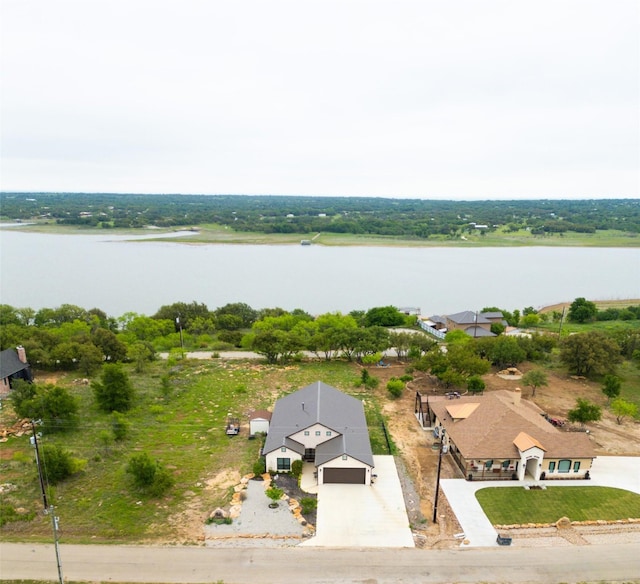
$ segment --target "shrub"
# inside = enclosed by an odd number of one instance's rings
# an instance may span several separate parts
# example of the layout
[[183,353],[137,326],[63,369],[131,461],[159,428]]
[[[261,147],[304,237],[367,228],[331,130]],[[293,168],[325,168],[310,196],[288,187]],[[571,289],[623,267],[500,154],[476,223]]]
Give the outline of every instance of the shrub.
[[309,514],[313,512],[317,509],[317,499],[313,497],[302,497],[300,501],[301,509],[303,515]]
[[291,471],[293,475],[297,478],[301,476],[303,468],[303,464],[302,460],[294,460],[291,466]]
[[122,441],[128,436],[130,429],[131,425],[124,414],[119,413],[121,412],[113,411],[111,417],[111,427],[114,437],[115,441]]
[[49,483],[54,485],[67,478],[82,468],[83,461],[73,458],[70,452],[57,445],[45,444],[42,448],[42,463],[45,474]]
[[254,475],[258,476],[264,474],[266,471],[266,463],[264,458],[261,458],[253,464],[253,471]]
[[413,376],[409,374],[404,374],[406,375],[403,375],[399,378],[402,382],[407,383],[411,381],[413,381]]
[[373,389],[377,387],[379,383],[379,379],[376,377],[371,375],[367,369],[363,369],[361,373],[361,380],[360,384],[364,386],[369,389]]
[[151,459],[147,453],[141,453],[130,458],[125,471],[132,476],[134,486],[144,493],[153,496],[159,496],[166,492],[173,484],[173,479],[165,468],[158,462]]
[[403,381],[399,379],[392,377],[388,382],[386,387],[390,394],[395,398],[399,397],[402,393],[404,389],[405,385]]
[[467,388],[472,394],[481,393],[483,392],[486,386],[484,380],[479,376],[470,376],[467,382]]

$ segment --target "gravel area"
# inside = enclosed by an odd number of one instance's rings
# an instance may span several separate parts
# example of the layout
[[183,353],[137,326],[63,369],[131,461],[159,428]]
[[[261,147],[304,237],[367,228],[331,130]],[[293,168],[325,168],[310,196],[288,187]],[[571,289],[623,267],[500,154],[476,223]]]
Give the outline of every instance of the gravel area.
[[[242,503],[240,514],[231,524],[215,524],[205,525],[205,536],[208,546],[211,540],[227,540],[231,538],[248,538],[250,545],[255,545],[257,539],[277,540],[284,545],[297,545],[309,530],[299,522],[290,511],[288,501],[281,501],[276,509],[269,508],[270,499],[265,495],[265,482],[252,480],[247,483],[246,498]],[[274,541],[268,543],[273,546]]]

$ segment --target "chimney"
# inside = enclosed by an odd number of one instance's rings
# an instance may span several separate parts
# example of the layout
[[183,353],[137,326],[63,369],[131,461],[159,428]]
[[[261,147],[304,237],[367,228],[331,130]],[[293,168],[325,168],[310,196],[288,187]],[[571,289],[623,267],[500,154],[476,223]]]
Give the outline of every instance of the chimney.
[[513,393],[513,402],[515,406],[519,406],[520,405],[521,395],[521,389],[516,387]]
[[17,354],[19,359],[22,363],[27,364],[26,352],[23,346],[21,345],[17,347],[16,346]]

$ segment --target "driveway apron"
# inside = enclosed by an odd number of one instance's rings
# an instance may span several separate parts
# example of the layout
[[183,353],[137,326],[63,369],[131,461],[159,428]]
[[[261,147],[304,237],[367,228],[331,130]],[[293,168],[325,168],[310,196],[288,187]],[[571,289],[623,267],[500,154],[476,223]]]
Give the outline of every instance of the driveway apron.
[[414,542],[406,511],[400,482],[394,460],[392,456],[374,456],[376,480],[371,486],[348,484],[334,484],[318,485],[318,501],[316,535],[300,545],[305,546],[332,547],[414,547]]

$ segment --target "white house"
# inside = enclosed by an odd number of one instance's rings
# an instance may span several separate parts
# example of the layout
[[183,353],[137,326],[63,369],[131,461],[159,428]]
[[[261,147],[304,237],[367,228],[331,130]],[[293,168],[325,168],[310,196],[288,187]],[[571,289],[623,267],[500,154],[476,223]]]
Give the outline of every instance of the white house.
[[334,483],[349,483],[370,485],[374,463],[362,401],[345,394],[333,387],[318,381],[280,399],[276,402],[263,452],[265,456],[267,470],[275,472],[289,472],[293,461],[300,460],[314,463],[319,484]]

